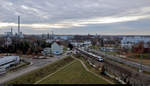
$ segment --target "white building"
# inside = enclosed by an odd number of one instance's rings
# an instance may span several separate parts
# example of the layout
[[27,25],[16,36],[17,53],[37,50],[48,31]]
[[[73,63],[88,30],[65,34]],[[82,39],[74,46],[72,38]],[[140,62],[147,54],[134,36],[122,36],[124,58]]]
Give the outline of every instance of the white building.
[[77,47],[81,46],[82,45],[84,44],[81,42],[71,42],[71,44]]
[[0,59],[0,74],[4,73],[7,68],[11,66],[19,63],[20,61],[20,60],[19,56],[5,56],[1,58]]
[[51,39],[48,39],[47,38],[46,43],[51,43],[55,40]]
[[92,45],[91,41],[84,41],[83,45],[86,47],[92,46]]
[[45,49],[41,52],[44,56],[45,55],[51,54],[51,48],[43,48]]
[[55,42],[53,44],[52,42],[51,49],[52,54],[57,54],[55,55],[59,54],[62,54],[63,52],[63,46],[62,46],[59,44]]
[[84,46],[84,47],[88,47],[92,45],[91,41],[84,41],[82,42],[71,42],[72,45],[79,47]]
[[123,39],[121,41],[121,47],[124,48],[132,48],[132,46],[140,42],[142,42],[146,43],[150,42],[150,37],[123,37]]

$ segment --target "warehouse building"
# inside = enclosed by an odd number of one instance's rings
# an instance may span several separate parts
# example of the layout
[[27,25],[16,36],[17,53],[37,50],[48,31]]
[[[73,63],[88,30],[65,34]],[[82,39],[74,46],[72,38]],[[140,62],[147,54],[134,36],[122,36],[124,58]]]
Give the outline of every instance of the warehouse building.
[[5,57],[1,57],[0,60],[0,74],[4,73],[5,72],[7,68],[12,67],[10,66],[15,65],[19,63],[20,61],[20,60],[19,56],[3,56]]

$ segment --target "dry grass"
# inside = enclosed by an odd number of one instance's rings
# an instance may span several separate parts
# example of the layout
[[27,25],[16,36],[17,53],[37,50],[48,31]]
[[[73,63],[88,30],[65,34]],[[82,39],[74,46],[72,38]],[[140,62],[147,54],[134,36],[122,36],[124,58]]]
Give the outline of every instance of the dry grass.
[[76,60],[75,62],[70,65],[66,67],[62,70],[47,78],[47,79],[40,82],[42,84],[109,84],[108,82],[96,76],[91,73],[86,71],[79,61]]

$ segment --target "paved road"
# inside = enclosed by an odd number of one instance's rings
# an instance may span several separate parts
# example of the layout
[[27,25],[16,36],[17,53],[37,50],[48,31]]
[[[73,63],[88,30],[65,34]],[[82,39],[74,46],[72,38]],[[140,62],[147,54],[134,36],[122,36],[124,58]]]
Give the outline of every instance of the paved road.
[[[141,64],[131,61],[115,56],[111,55],[106,55],[102,52],[91,49],[90,51],[96,54],[104,57],[104,59],[107,58],[105,59],[110,59],[114,61],[122,63],[136,68],[140,68]],[[150,72],[150,67],[145,65],[142,65],[142,69],[145,71]]]
[[7,73],[3,76],[0,76],[0,84],[1,84],[8,81],[13,79],[19,76],[32,71],[33,70],[40,68],[53,62],[55,62],[55,61],[63,58],[66,57],[66,54],[59,56],[51,57],[47,59],[36,59],[26,58],[25,60],[32,62],[32,64],[30,65],[28,65],[28,67],[23,68],[14,72]]

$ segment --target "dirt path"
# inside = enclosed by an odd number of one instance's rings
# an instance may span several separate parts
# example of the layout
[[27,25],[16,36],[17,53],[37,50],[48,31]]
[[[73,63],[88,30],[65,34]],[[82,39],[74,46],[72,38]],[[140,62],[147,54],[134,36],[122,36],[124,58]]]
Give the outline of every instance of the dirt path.
[[72,56],[72,58],[73,58],[81,62],[81,63],[85,69],[85,70],[89,72],[102,79],[103,79],[111,84],[115,84],[114,83],[107,79],[93,72],[89,70],[82,60],[79,59]]
[[70,65],[76,61],[74,61],[70,63],[59,69],[53,73],[50,74],[43,78],[38,81],[37,81],[33,84],[38,84],[42,81],[53,75],[58,72],[62,70],[66,67]]
[[[95,73],[90,71],[84,63],[83,61],[72,56],[72,58],[73,58],[78,61],[80,61],[83,66],[87,72],[89,72],[102,79],[103,79],[111,84],[115,84],[114,83],[103,77]],[[70,65],[76,61],[74,61],[70,63],[59,69],[53,73],[50,74],[43,78],[38,81],[37,81],[33,84],[38,84],[42,81],[53,75],[62,70],[66,67]]]

